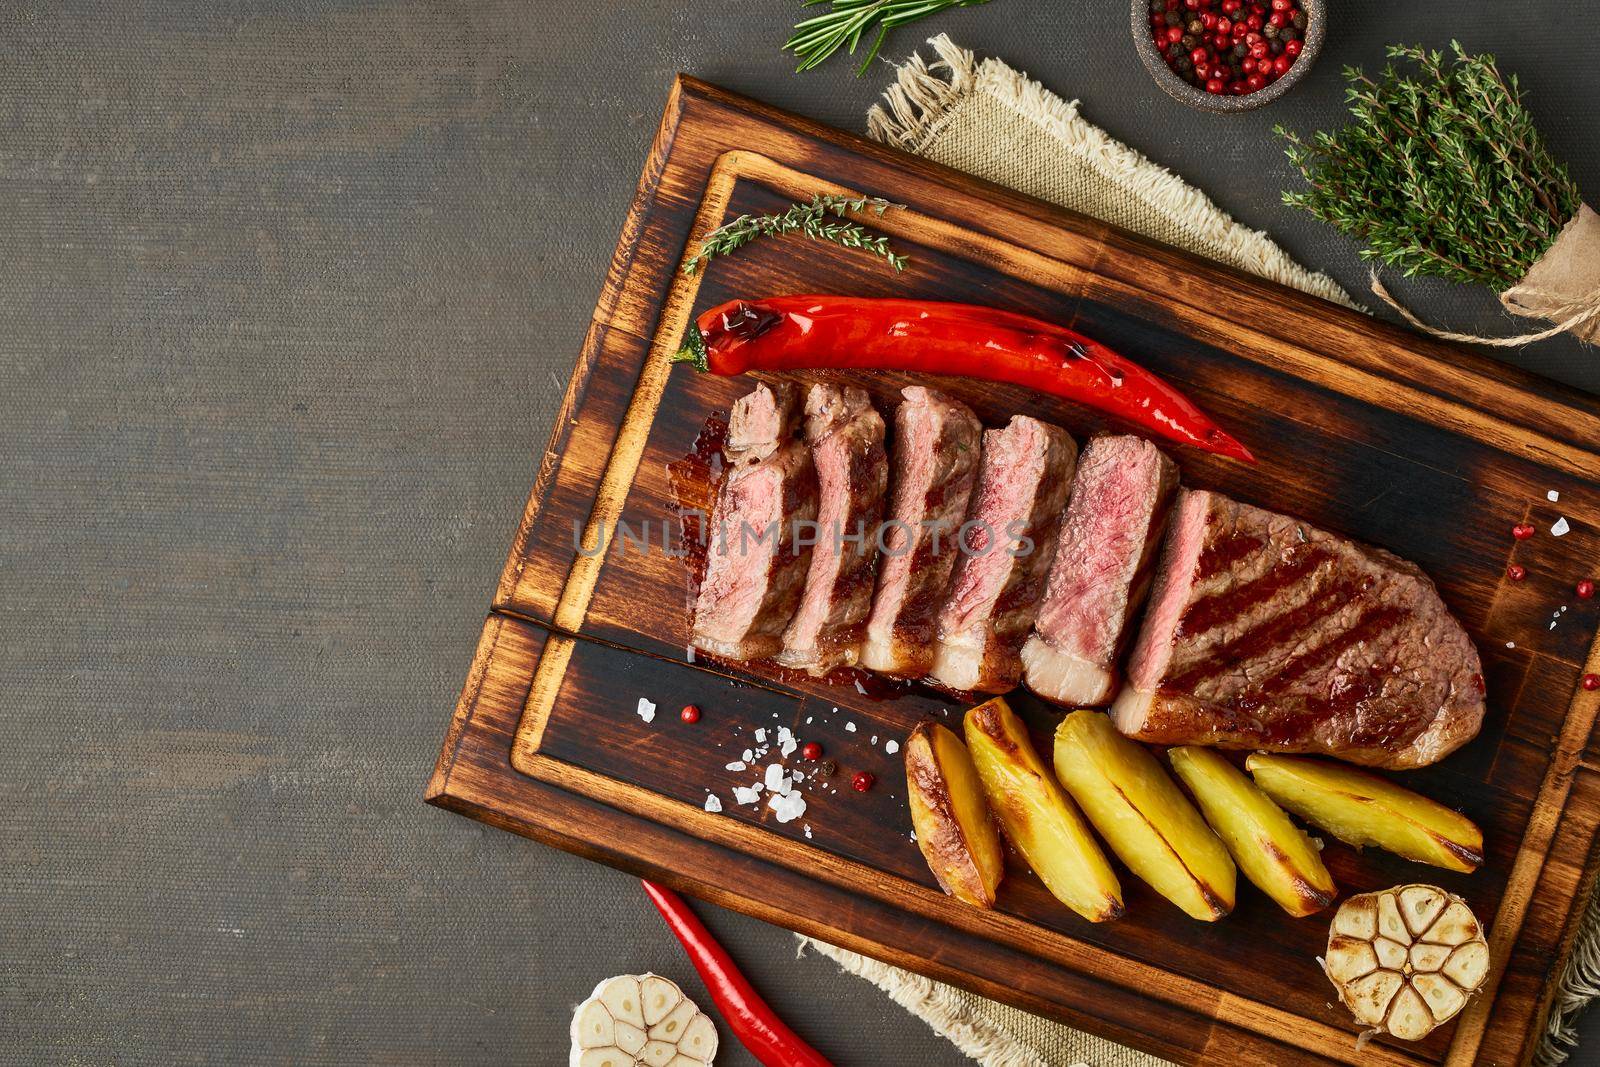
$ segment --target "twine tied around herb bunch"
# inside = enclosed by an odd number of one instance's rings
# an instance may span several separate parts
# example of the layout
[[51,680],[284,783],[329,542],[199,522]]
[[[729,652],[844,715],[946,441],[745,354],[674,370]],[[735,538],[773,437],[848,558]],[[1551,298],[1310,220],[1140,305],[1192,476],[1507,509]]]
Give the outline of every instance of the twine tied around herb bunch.
[[1528,344],[1566,331],[1588,343],[1600,342],[1600,216],[1583,203],[1567,169],[1550,155],[1524,106],[1515,76],[1502,78],[1491,55],[1471,55],[1453,41],[1454,63],[1447,66],[1442,52],[1392,45],[1387,55],[1416,63],[1419,74],[1405,77],[1391,63],[1376,81],[1349,67],[1346,96],[1354,121],[1336,133],[1318,132],[1307,142],[1280,127],[1278,133],[1291,143],[1287,153],[1311,188],[1284,194],[1285,203],[1308,211],[1366,244],[1359,255],[1400,269],[1406,276],[1429,275],[1494,286],[1504,307],[1516,315],[1553,321],[1549,328],[1512,337],[1488,337],[1439,329],[1424,323],[1392,297],[1373,268],[1371,290],[1418,329],[1443,339],[1504,347]]

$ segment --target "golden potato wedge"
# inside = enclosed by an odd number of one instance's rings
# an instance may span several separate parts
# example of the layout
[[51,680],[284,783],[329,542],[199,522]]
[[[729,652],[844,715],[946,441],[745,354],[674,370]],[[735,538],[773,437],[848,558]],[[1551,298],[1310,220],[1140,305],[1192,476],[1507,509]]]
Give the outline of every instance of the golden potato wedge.
[[1170,749],[1167,756],[1174,771],[1196,801],[1204,818],[1225,844],[1245,877],[1294,917],[1307,916],[1325,908],[1334,900],[1337,890],[1315,844],[1289,818],[1281,808],[1232,763],[1212,749],[1188,746]]
[[968,710],[963,728],[981,783],[1007,837],[1055,897],[1085,919],[1095,922],[1117,919],[1124,913],[1120,884],[1086,822],[1037,754],[1024,725],[1000,697]]
[[1419,794],[1366,771],[1328,761],[1256,753],[1247,758],[1246,766],[1259,786],[1280,805],[1352,846],[1373,845],[1412,860],[1462,872],[1473,872],[1483,861],[1482,831],[1465,816]]
[[1055,734],[1054,761],[1057,776],[1116,854],[1136,874],[1191,917],[1209,922],[1227,915],[1235,902],[1236,868],[1225,847],[1148,750],[1119,733],[1104,712],[1080,710],[1066,716]]
[[995,820],[985,799],[982,786],[968,750],[950,729],[928,720],[915,727],[904,746],[909,804],[918,845],[937,881],[945,892],[963,901],[984,908],[993,907],[1004,872],[1004,856]]

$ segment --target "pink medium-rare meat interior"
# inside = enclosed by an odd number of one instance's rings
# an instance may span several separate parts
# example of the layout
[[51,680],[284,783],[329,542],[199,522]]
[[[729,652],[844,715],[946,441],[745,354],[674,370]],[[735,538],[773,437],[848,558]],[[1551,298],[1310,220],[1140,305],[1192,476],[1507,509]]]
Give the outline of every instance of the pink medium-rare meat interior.
[[945,597],[958,552],[955,539],[970,499],[981,453],[982,426],[968,407],[940,393],[916,385],[902,390],[903,400],[896,410],[892,455],[892,497],[878,565],[878,581],[860,660],[864,667],[899,677],[922,677],[932,668],[936,617]]
[[838,665],[855,663],[872,595],[878,528],[888,476],[883,420],[872,406],[868,395],[860,388],[818,384],[807,393],[806,432],[818,481],[818,506],[816,539],[799,607],[786,630],[780,662],[821,674]]
[[1114,692],[1118,663],[1132,619],[1147,592],[1153,562],[1177,481],[1177,466],[1150,442],[1121,434],[1094,438],[1082,453],[1043,601],[1032,635],[1022,650],[1027,686],[1039,695],[1068,707],[1108,703]]

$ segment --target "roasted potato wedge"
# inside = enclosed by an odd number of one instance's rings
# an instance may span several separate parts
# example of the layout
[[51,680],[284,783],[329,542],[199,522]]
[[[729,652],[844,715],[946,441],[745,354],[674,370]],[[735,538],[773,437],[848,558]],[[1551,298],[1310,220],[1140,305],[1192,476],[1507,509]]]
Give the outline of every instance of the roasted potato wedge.
[[1256,753],[1247,758],[1246,766],[1259,786],[1280,805],[1352,846],[1373,845],[1412,860],[1462,872],[1473,872],[1483,861],[1482,831],[1465,816],[1419,794],[1365,771],[1328,761]]
[[1104,712],[1080,710],[1066,716],[1055,734],[1054,763],[1058,778],[1118,856],[1131,870],[1191,917],[1209,922],[1229,914],[1235,901],[1236,870],[1226,848],[1148,750],[1119,733]]
[[1301,918],[1321,910],[1333,902],[1337,889],[1315,845],[1281,808],[1232,763],[1212,749],[1188,746],[1169,749],[1168,758],[1173,770],[1197,802],[1203,816],[1224,843],[1245,877],[1292,915]]
[[984,908],[993,907],[1004,872],[1004,857],[996,823],[985,798],[983,788],[966,747],[950,729],[931,721],[918,724],[905,743],[905,761],[909,804],[918,845],[940,886],[949,894],[965,902]]
[[963,727],[980,780],[1006,836],[1055,897],[1085,919],[1094,922],[1116,919],[1124,913],[1120,884],[1087,823],[1040,758],[1024,726],[1002,698],[995,698],[968,711]]

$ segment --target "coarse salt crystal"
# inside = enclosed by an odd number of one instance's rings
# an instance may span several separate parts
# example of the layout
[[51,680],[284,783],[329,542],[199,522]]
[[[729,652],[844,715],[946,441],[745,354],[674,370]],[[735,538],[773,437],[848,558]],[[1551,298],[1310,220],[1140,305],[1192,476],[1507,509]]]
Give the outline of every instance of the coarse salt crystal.
[[814,718],[809,715],[805,721],[807,725],[812,724]]
[[898,752],[900,747],[899,743],[892,739],[885,743],[885,753],[892,755]]
[[864,687],[861,681],[857,679],[854,684],[859,693],[863,695],[867,695],[867,691]]
[[777,740],[781,743],[791,739],[793,736],[792,731],[787,727],[779,727],[777,735]]
[[758,802],[762,789],[761,784],[757,783],[748,787],[734,787],[734,800],[740,805],[751,804]]
[[743,750],[741,758],[744,762],[748,763],[753,760],[754,754],[751,749],[747,748]]
[[754,732],[754,738],[759,743],[764,743],[766,740],[766,736],[767,732],[765,728],[757,728]]
[[1551,528],[1551,534],[1558,537],[1563,536],[1569,532],[1571,528],[1568,520],[1564,517],[1560,517]]
[[640,697],[637,706],[637,714],[644,722],[648,723],[652,722],[655,716],[656,709],[656,705],[644,697]]
[[782,755],[786,757],[792,754],[798,747],[798,743],[794,738],[789,738],[784,740],[780,746],[780,751]]
[[874,745],[878,744],[879,739],[879,735],[872,735],[870,743]]
[[686,661],[692,665],[695,661],[695,650],[693,646],[688,646],[686,649]]
[[1555,490],[1551,490],[1547,492],[1547,500],[1551,502],[1558,502],[1560,498],[1559,492]]
[[813,832],[810,824],[804,824],[803,828],[804,836],[808,839],[812,838]]
[[803,795],[796,792],[773,796],[769,800],[769,805],[779,823],[787,823],[803,815],[807,807],[807,803]]
[[723,806],[719,797],[715,794],[711,794],[706,797],[704,810],[711,813],[717,813],[723,811]]
[[857,731],[857,725],[853,722],[847,722],[845,726],[846,731],[853,733]]
[[769,765],[765,770],[764,783],[767,789],[780,794],[789,792],[792,787],[792,780],[786,776],[785,769],[782,764],[775,763]]
[[1515,649],[1517,644],[1513,641],[1507,641],[1505,647],[1509,649]]
[[742,771],[746,769],[747,765],[743,760],[736,760],[725,765],[725,770],[732,771]]

